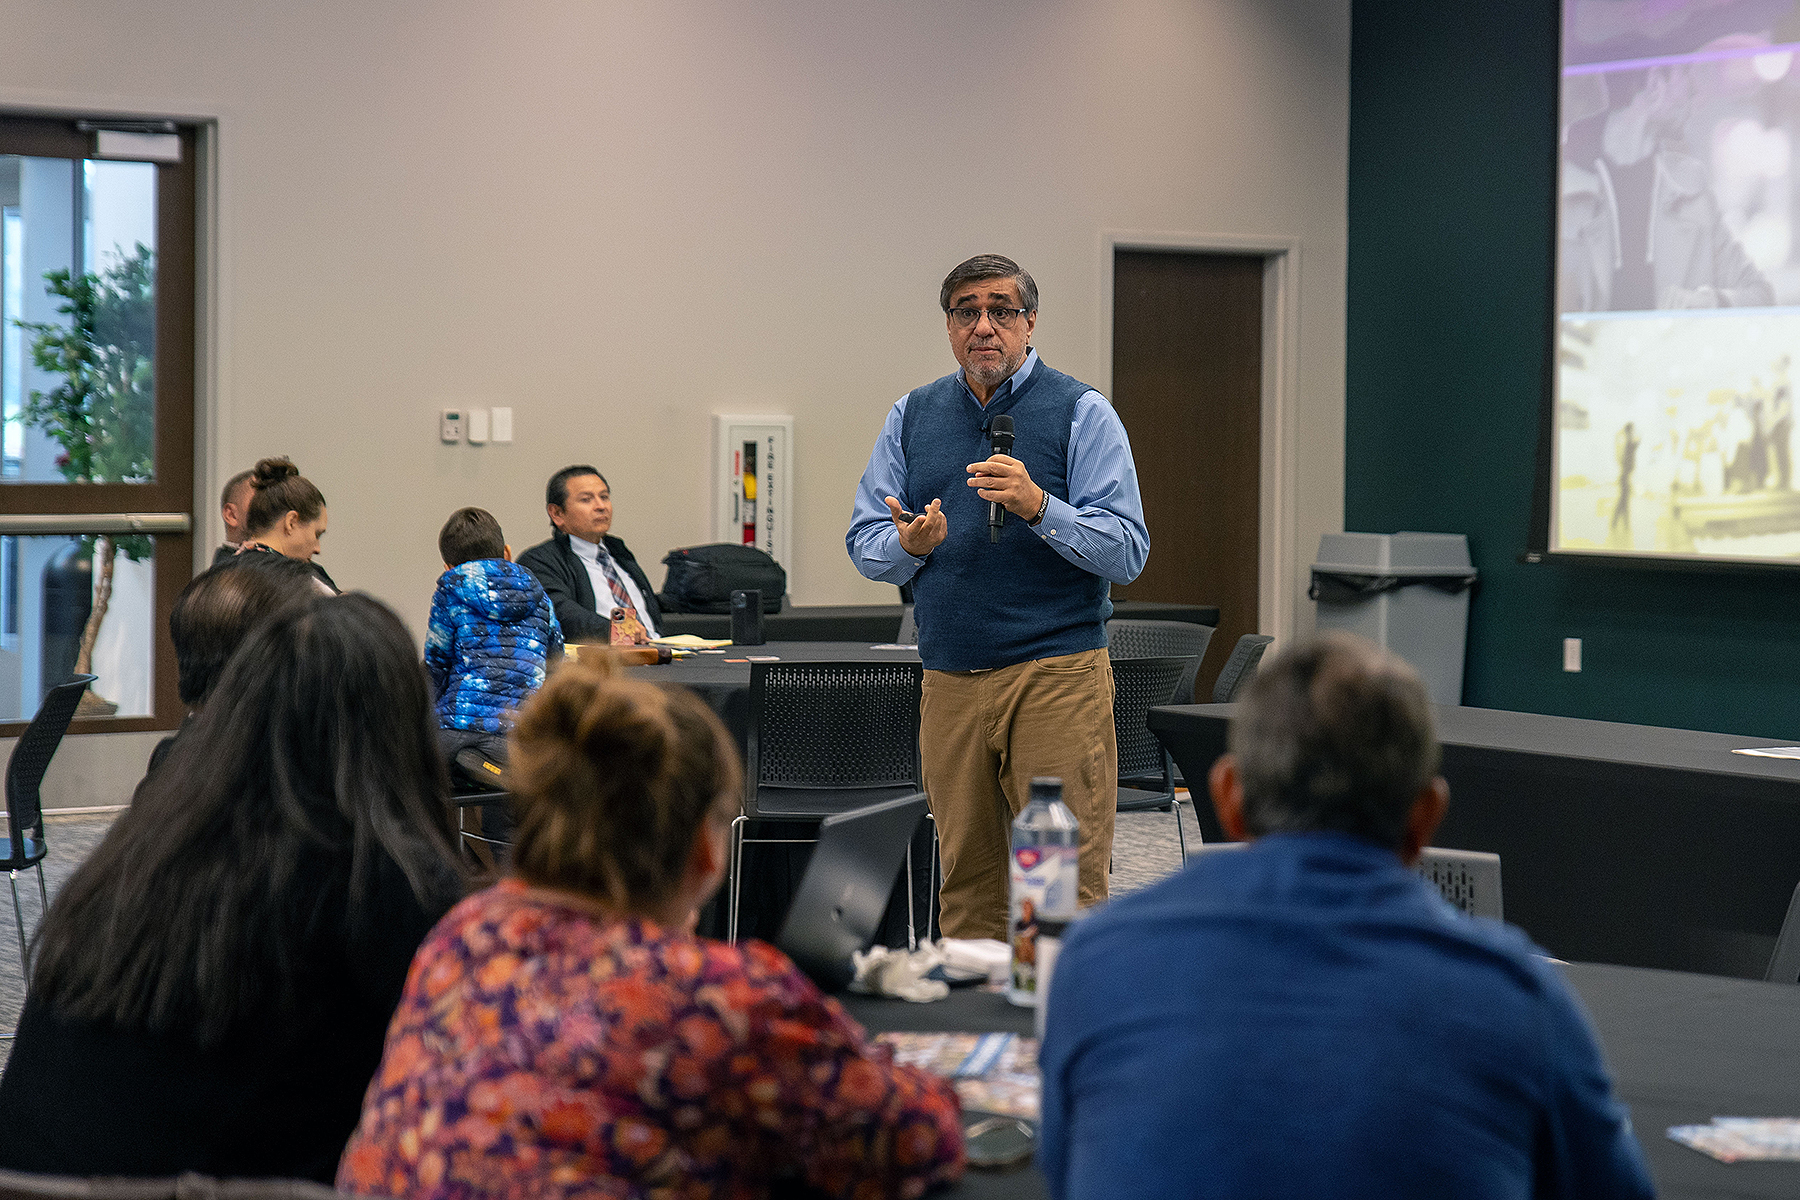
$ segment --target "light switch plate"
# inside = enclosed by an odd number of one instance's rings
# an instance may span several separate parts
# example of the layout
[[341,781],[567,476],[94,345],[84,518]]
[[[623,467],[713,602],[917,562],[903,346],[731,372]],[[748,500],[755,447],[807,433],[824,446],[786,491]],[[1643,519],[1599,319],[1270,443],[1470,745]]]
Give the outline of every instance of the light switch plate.
[[484,408],[473,408],[468,411],[467,420],[467,442],[472,445],[486,444],[489,438],[489,411]]
[[491,409],[491,421],[490,438],[495,443],[510,443],[514,440],[513,427],[513,408],[509,407],[495,407]]

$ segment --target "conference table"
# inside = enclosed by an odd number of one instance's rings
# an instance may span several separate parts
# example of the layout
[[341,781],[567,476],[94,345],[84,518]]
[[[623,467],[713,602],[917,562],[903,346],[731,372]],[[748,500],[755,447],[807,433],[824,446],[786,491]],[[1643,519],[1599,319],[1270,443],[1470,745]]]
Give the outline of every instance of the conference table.
[[[834,606],[794,606],[764,615],[764,636],[771,641],[804,642],[836,641],[874,643],[892,641],[897,635],[902,616],[901,604]],[[1114,619],[1181,621],[1217,627],[1220,617],[1218,606],[1141,601],[1114,601]],[[730,638],[730,615],[665,611],[658,625],[664,635],[689,634],[705,638]]]
[[[1590,1015],[1605,1050],[1618,1094],[1627,1105],[1661,1197],[1667,1200],[1721,1200],[1725,1198],[1788,1197],[1800,1194],[1800,1163],[1721,1163],[1666,1138],[1669,1125],[1706,1123],[1716,1116],[1800,1116],[1800,986],[1600,964],[1574,963],[1562,968]],[[961,989],[942,1002],[923,1004],[854,995],[841,998],[851,1015],[871,1031],[951,1031],[1032,1033],[1032,1012],[1009,1005],[1001,994]],[[977,1200],[1015,1200],[1046,1196],[1044,1180],[1034,1167],[999,1173],[971,1170],[960,1185],[940,1194]]]
[[[1434,710],[1452,802],[1433,845],[1500,854],[1505,917],[1559,958],[1761,979],[1800,874],[1800,761],[1743,756],[1737,749],[1781,745],[1777,740],[1445,705]],[[1147,721],[1190,781],[1201,781],[1224,746],[1232,704],[1153,708]],[[1195,809],[1206,840],[1224,839],[1203,793]]]

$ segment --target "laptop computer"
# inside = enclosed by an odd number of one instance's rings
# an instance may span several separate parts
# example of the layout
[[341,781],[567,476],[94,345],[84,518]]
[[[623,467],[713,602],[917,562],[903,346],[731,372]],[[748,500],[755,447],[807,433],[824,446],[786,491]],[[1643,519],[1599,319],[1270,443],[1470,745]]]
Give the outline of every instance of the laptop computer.
[[920,792],[823,818],[817,842],[775,943],[826,993],[841,991],[854,979],[853,953],[867,948],[872,942],[898,878],[915,830],[927,811],[926,794]]

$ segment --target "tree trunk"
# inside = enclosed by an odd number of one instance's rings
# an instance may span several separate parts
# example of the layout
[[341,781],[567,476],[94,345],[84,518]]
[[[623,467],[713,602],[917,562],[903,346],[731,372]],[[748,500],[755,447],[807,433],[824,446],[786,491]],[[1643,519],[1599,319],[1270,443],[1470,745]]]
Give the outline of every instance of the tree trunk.
[[[75,674],[85,674],[91,671],[93,654],[99,631],[108,610],[112,591],[117,548],[110,535],[97,535],[94,548],[94,559],[98,574],[91,611],[83,630],[75,666]],[[117,703],[100,698],[91,688],[83,693],[78,710],[79,715],[110,715],[117,711]]]

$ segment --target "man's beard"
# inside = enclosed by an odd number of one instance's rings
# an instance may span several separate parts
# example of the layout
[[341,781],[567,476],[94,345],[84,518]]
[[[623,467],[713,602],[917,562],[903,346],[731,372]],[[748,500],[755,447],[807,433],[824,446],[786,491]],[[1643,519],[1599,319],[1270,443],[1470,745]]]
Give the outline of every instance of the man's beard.
[[991,388],[1006,380],[1022,366],[1025,355],[1022,351],[1016,359],[1003,357],[1000,361],[991,366],[970,365],[964,373],[986,388]]

